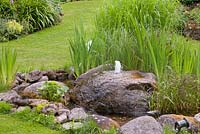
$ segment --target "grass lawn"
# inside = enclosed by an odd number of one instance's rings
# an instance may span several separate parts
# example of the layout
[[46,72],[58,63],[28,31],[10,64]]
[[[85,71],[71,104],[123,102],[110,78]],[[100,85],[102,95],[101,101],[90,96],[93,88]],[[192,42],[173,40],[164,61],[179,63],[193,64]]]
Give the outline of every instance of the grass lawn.
[[[59,25],[49,28],[47,28],[39,32],[34,33],[16,40],[10,41],[11,42],[0,43],[0,46],[9,46],[16,49],[18,53],[17,63],[19,67],[19,71],[27,71],[30,69],[51,69],[64,68],[65,65],[70,65],[70,56],[68,48],[69,44],[68,39],[73,36],[73,29],[75,25],[75,22],[79,23],[81,19],[84,26],[88,32],[92,30],[94,26],[94,19],[97,8],[100,6],[103,0],[95,0],[91,1],[82,1],[69,3],[62,5],[64,13],[63,20]],[[42,126],[38,124],[27,122],[22,121],[16,118],[11,117],[7,115],[0,115],[0,134],[60,134],[60,132],[54,131]]]
[[16,118],[11,117],[8,115],[1,115],[0,113],[0,134],[61,134],[61,132],[55,131],[48,128],[42,126],[42,125],[34,123],[34,124],[30,122],[25,122],[20,120]]
[[16,40],[4,43],[0,43],[0,46],[9,46],[16,49],[18,53],[18,56],[17,63],[19,66],[19,71],[26,71],[36,69],[51,69],[64,68],[65,65],[70,65],[70,56],[68,47],[69,45],[68,39],[73,36],[73,31],[76,21],[78,25],[80,21],[80,20],[84,23],[83,24],[87,29],[87,31],[91,31],[94,26],[94,20],[95,14],[98,8],[101,4],[103,0],[95,0],[91,1],[83,1],[75,2],[64,4],[62,5],[64,14],[63,19],[63,21],[59,25],[49,28],[47,28],[39,32],[34,33]]

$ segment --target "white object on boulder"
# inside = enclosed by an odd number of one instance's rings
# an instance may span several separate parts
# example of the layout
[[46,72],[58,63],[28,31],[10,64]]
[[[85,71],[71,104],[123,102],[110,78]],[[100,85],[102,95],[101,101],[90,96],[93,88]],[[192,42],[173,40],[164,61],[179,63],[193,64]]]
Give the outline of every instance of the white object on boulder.
[[115,73],[120,73],[121,71],[121,65],[120,61],[115,61]]

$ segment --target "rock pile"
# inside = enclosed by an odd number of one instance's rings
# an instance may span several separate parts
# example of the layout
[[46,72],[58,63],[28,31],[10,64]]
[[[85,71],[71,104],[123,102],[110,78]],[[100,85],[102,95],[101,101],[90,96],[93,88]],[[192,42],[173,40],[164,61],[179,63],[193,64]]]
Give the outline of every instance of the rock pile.
[[[53,71],[51,70],[47,71],[43,71],[35,70],[29,73],[18,73],[16,74],[16,78],[12,87],[12,89],[16,91],[19,94],[21,94],[24,89],[33,84],[40,82],[42,82],[38,84],[42,84],[43,81],[56,81],[61,82],[68,81],[72,81],[72,84],[75,79],[74,75],[71,73],[67,73],[66,71],[62,70]],[[33,86],[40,86],[37,84]]]

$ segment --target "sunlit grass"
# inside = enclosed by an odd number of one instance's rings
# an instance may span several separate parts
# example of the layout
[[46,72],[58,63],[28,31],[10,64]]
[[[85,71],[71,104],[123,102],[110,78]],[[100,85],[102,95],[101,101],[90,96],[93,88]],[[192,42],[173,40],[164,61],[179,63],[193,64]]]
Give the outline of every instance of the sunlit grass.
[[19,65],[19,71],[26,71],[36,69],[53,69],[64,68],[65,65],[69,66],[71,63],[70,54],[68,48],[69,44],[68,39],[73,36],[73,34],[75,23],[73,22],[79,22],[81,19],[84,25],[87,30],[87,33],[91,32],[94,27],[94,17],[98,8],[101,4],[103,0],[95,0],[93,1],[81,1],[64,4],[62,6],[64,15],[63,20],[59,25],[53,27],[47,28],[43,30],[23,37],[19,39],[4,43],[0,43],[0,46],[9,46],[16,49],[18,56],[17,65]]

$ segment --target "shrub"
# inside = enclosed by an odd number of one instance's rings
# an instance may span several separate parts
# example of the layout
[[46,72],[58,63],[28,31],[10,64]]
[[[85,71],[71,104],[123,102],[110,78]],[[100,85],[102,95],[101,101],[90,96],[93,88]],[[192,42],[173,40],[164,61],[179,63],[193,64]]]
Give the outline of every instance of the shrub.
[[0,113],[3,114],[8,114],[11,110],[12,106],[8,103],[1,101],[0,102]]
[[[10,0],[1,0],[0,3],[0,19],[3,19],[7,21],[7,22],[11,21],[11,22],[15,21],[18,22],[13,24],[17,24],[18,23],[24,27],[23,31],[20,30],[20,34],[21,33],[25,34],[40,30],[47,27],[54,25],[60,22],[61,20],[60,16],[61,10],[61,8],[59,2],[55,0],[18,0],[13,2],[15,3],[11,3]],[[9,35],[10,35],[10,32],[5,30],[3,34],[0,32],[3,36],[4,33]],[[6,40],[13,39],[14,38],[7,38],[5,35]],[[0,24],[0,27],[2,27],[2,24]],[[20,27],[22,27],[18,25],[18,29]],[[0,41],[3,40],[2,38]]]
[[18,13],[18,19],[21,21],[25,20],[25,21],[29,23],[29,26],[31,31],[35,31],[43,29],[43,28],[51,26],[56,24],[60,21],[60,17],[59,14],[56,9],[58,7],[55,7],[53,1],[45,0],[21,0],[15,2],[14,5],[16,4],[16,10]]
[[44,99],[46,99],[50,101],[61,101],[61,99],[64,95],[64,93],[68,91],[69,88],[65,86],[62,86],[53,81],[47,81],[49,82],[45,82],[43,86],[40,88],[39,87],[39,91]]
[[10,87],[15,77],[16,71],[17,73],[16,63],[16,59],[17,55],[15,50],[14,49],[6,48],[2,48],[1,52],[0,61],[0,91],[2,91]]
[[2,23],[0,25],[1,31],[0,29],[0,33],[1,39],[0,37],[0,42],[6,41],[18,38],[22,33],[23,31],[23,26],[17,22],[15,21],[17,20],[0,20]]

